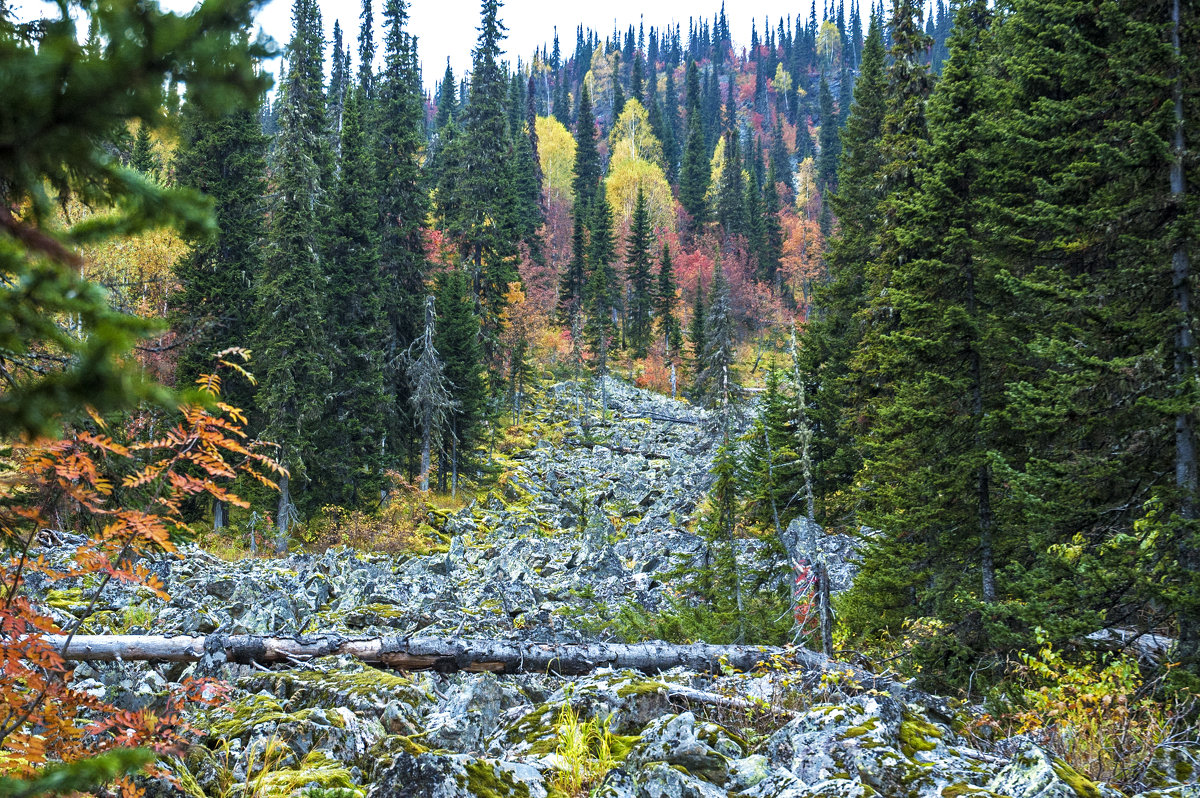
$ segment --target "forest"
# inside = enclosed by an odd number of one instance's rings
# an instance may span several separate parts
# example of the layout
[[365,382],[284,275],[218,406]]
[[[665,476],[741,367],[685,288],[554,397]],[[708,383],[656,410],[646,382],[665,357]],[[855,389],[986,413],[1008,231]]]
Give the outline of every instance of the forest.
[[[275,771],[326,772],[294,744],[250,736],[225,792],[180,765],[234,733],[214,714],[258,667],[242,653],[182,676],[159,667],[164,692],[144,701],[67,654],[76,635],[287,635],[372,633],[587,645],[729,646],[731,661],[759,645],[826,673],[781,703],[697,680],[673,689],[737,736],[743,757],[768,756],[787,719],[825,700],[866,701],[881,680],[953,702],[943,726],[998,770],[1024,739],[1036,744],[1067,792],[1021,792],[1012,780],[880,787],[860,765],[863,795],[1193,795],[1200,769],[1200,367],[1192,263],[1200,254],[1200,7],[1190,0],[836,0],[753,22],[748,42],[734,41],[726,11],[660,24],[646,17],[610,31],[551,32],[533,53],[508,52],[501,0],[482,0],[469,74],[423,75],[407,0],[364,0],[356,19],[323,19],[318,0],[293,0],[290,42],[254,37],[254,0],[208,0],[179,15],[146,0],[63,0],[59,17],[30,20],[0,0],[0,597],[0,793],[391,796],[409,777],[272,780]],[[191,588],[172,563],[230,563],[248,580],[276,559],[291,576],[329,553],[386,568],[395,591],[411,562],[447,583],[407,627],[362,594],[376,621],[357,626],[332,612],[338,584],[308,622],[167,624],[172,597]],[[636,584],[637,538],[667,533],[695,542],[697,555],[644,569],[653,584],[615,595],[598,575],[509,601],[514,577],[491,574],[507,626],[480,633],[461,594],[454,623],[429,615],[460,569],[538,536],[584,546],[562,571],[608,562],[620,583]],[[578,766],[531,794],[637,796],[612,775],[651,738],[580,714],[567,684],[546,753]],[[944,753],[938,709],[897,724],[896,757],[942,771],[920,752]],[[465,795],[531,795],[522,775],[478,776],[478,759],[456,772]],[[421,742],[424,715],[383,760],[395,766],[465,748]],[[547,455],[593,476],[570,480],[537,458]],[[636,454],[645,466],[602,464]]]

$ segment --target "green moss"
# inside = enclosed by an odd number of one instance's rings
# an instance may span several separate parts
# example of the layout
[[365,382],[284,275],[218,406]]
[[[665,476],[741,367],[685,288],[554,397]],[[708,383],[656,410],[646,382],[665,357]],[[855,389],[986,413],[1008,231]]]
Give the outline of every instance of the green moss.
[[660,681],[647,681],[643,682],[635,682],[619,687],[616,692],[618,696],[622,698],[650,694],[656,694],[668,690],[669,686],[665,683]]
[[73,613],[78,610],[86,609],[87,601],[82,588],[70,588],[70,589],[50,590],[46,592],[46,604],[50,607],[64,612]]
[[529,798],[530,792],[527,785],[516,782],[510,773],[501,770],[480,759],[465,764],[466,778],[459,781],[459,786],[466,787],[470,795],[480,798]]
[[1100,798],[1100,791],[1094,783],[1080,774],[1068,764],[1058,759],[1052,759],[1052,766],[1057,776],[1070,787],[1081,798]]
[[238,738],[261,726],[269,724],[296,723],[306,721],[317,709],[308,708],[293,712],[285,712],[281,703],[272,696],[252,695],[229,704],[228,710],[217,710],[222,716],[229,712],[228,716],[212,724],[208,729],[210,736],[227,739]]
[[843,736],[843,738],[855,738],[863,736],[877,728],[878,724],[876,718],[868,718],[866,722],[859,726],[855,726],[848,729]]
[[960,782],[943,788],[940,794],[943,798],[995,798],[995,792]]
[[903,755],[912,760],[917,753],[934,750],[943,736],[943,732],[940,728],[909,713],[905,713],[899,732],[899,738]]

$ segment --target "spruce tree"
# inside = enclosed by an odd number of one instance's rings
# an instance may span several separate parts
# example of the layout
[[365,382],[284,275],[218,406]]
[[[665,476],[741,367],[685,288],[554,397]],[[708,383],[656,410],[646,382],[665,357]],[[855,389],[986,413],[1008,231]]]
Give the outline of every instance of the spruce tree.
[[479,38],[473,54],[470,96],[461,137],[457,141],[455,172],[453,176],[454,216],[448,220],[448,226],[470,268],[473,287],[481,313],[486,358],[491,368],[498,367],[497,336],[509,284],[519,280],[516,268],[517,243],[520,239],[519,219],[514,207],[511,179],[515,161],[505,106],[507,85],[499,60],[505,29],[499,18],[500,0],[482,0]]
[[440,356],[454,405],[447,410],[447,433],[442,439],[443,452],[441,474],[450,478],[452,493],[456,493],[464,470],[477,466],[474,453],[481,440],[487,399],[487,389],[483,367],[483,355],[479,340],[480,326],[467,276],[462,270],[454,270],[440,275],[436,303],[438,314],[435,339],[435,346]]
[[680,177],[679,200],[691,218],[694,227],[700,227],[706,219],[706,197],[710,181],[709,149],[706,144],[706,139],[701,112],[699,79],[696,65],[694,61],[688,64],[687,77],[687,137]]
[[653,232],[643,191],[639,187],[632,217],[630,231],[626,241],[625,260],[631,292],[627,325],[627,339],[635,358],[645,357],[650,341],[652,330],[651,314],[654,302],[650,247]]
[[429,295],[425,301],[423,332],[410,346],[402,358],[410,385],[409,403],[412,407],[414,422],[420,431],[420,490],[429,490],[429,477],[431,469],[433,447],[440,442],[455,404],[445,373],[445,369],[435,345],[436,323],[435,298]]
[[725,408],[730,404],[737,384],[732,301],[729,285],[718,256],[716,261],[709,303],[703,316],[703,349],[701,357],[701,369],[695,378],[694,391],[698,399],[707,406]]
[[279,459],[290,472],[281,478],[277,525],[284,536],[295,513],[294,497],[307,507],[303,493],[309,480],[308,467],[318,454],[312,447],[329,389],[330,347],[323,314],[325,277],[318,256],[321,225],[327,206],[321,162],[327,160],[325,126],[320,13],[314,0],[295,0],[293,7],[294,34],[288,49],[289,65],[279,113],[280,132],[275,145],[272,167],[275,201],[271,210],[267,252],[257,294],[258,406],[264,418],[264,435],[279,445]]
[[769,170],[767,182],[763,187],[762,215],[764,235],[764,241],[759,260],[759,279],[774,288],[776,292],[788,299],[791,295],[784,292],[782,265],[784,234],[780,215],[781,207],[778,190],[778,178],[774,159]]
[[688,333],[688,339],[691,346],[691,368],[693,379],[703,371],[703,355],[706,347],[705,300],[703,288],[700,276],[698,274],[692,312],[692,316]]
[[378,185],[373,147],[368,133],[363,88],[352,86],[347,94],[342,129],[342,157],[331,209],[332,232],[325,265],[327,326],[332,352],[331,393],[326,405],[318,442],[325,454],[312,466],[318,481],[316,497],[320,504],[351,506],[368,499],[377,498],[383,485],[382,449],[387,423],[383,353],[378,345],[385,335],[386,323],[382,302],[383,290],[379,270]]
[[575,137],[577,143],[573,186],[576,208],[590,209],[596,195],[601,177],[601,165],[591,99],[586,84],[581,84],[581,95]]
[[143,122],[138,128],[129,162],[130,167],[139,171],[154,179],[158,180],[161,167],[160,160],[154,152],[149,127]]
[[[188,101],[183,108],[180,141],[175,160],[176,184],[202,192],[213,199],[217,233],[214,238],[191,238],[187,255],[174,267],[179,289],[170,299],[172,328],[185,343],[176,368],[176,384],[190,387],[198,376],[211,370],[213,354],[237,346],[249,348],[253,345],[255,286],[261,272],[265,234],[266,158],[267,143],[253,108],[242,108],[212,119]],[[247,381],[233,380],[221,390],[226,402],[246,410],[254,409],[253,386]]]
[[743,176],[743,163],[740,155],[738,135],[731,130],[725,134],[725,160],[719,179],[716,201],[716,216],[727,238],[732,238],[746,234],[745,182]]
[[456,82],[448,56],[446,68],[440,87],[435,118],[435,127],[438,132],[442,131],[454,120],[457,109]]
[[834,110],[833,100],[826,77],[822,74],[819,90],[819,112],[820,116],[819,149],[817,161],[817,186],[823,192],[832,193],[836,186],[836,178],[841,150],[841,143],[838,118]]
[[424,277],[426,265],[421,226],[427,213],[427,198],[421,182],[420,159],[424,143],[423,125],[424,115],[414,38],[407,31],[408,16],[406,0],[387,0],[384,6],[384,68],[374,81],[376,107],[375,130],[379,186],[380,266],[383,277],[383,306],[387,321],[386,333],[381,343],[386,366],[384,391],[393,399],[388,409],[387,447],[388,467],[399,469],[406,457],[411,472],[415,443],[409,407],[409,383],[401,367],[400,356],[419,335],[423,322]]
[[559,300],[559,313],[570,327],[573,318],[582,312],[587,280],[587,233],[585,225],[583,206],[577,201],[574,208],[573,217],[572,255],[560,279]]
[[[860,460],[849,428],[844,422],[857,389],[849,367],[862,335],[862,323],[856,316],[866,303],[865,267],[878,246],[881,193],[877,176],[884,166],[880,148],[887,86],[881,25],[874,18],[864,46],[862,69],[855,91],[855,100],[844,132],[846,154],[839,166],[838,191],[830,198],[839,220],[838,235],[831,240],[826,256],[827,278],[815,286],[811,301],[813,308],[803,334],[802,371],[813,382],[808,392],[811,397],[809,413],[815,432],[813,444],[817,494],[822,498],[832,496],[852,480]],[[834,521],[824,500],[817,518],[828,525]]]
[[662,250],[657,284],[654,300],[654,308],[659,332],[663,337],[667,359],[677,363],[682,357],[683,332],[677,309],[678,299],[669,246],[664,244]]
[[369,109],[375,97],[374,61],[375,53],[373,18],[373,0],[362,0],[360,15],[360,28],[358,42],[359,70],[359,77],[358,82],[364,93],[364,98]]
[[600,191],[595,200],[590,228],[591,233],[588,251],[588,263],[590,270],[585,296],[587,318],[584,330],[587,336],[589,347],[595,359],[595,371],[601,382],[602,400],[605,395],[603,380],[607,374],[608,358],[616,331],[615,315],[620,302],[620,288],[614,262],[616,256],[612,225],[611,211],[604,193]]

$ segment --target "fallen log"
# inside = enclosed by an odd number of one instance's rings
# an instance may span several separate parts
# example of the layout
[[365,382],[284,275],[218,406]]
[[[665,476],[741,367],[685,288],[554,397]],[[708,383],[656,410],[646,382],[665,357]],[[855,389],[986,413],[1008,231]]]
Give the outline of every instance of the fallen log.
[[198,661],[206,658],[245,664],[300,663],[319,656],[346,655],[367,663],[408,671],[423,670],[580,675],[605,667],[655,673],[679,666],[698,672],[720,673],[729,667],[743,672],[776,660],[806,671],[845,666],[806,649],[702,644],[680,645],[657,642],[633,644],[601,643],[564,644],[447,637],[395,637],[349,638],[336,635],[297,637],[216,634],[206,636],[76,635],[64,649],[65,635],[50,638],[64,659],[71,661],[138,661],[161,662]]

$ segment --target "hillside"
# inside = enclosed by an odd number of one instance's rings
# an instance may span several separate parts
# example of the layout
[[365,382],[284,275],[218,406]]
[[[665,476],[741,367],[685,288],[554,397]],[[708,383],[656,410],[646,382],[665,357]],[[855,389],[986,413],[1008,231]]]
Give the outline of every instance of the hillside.
[[[347,658],[321,658],[288,666],[233,665],[210,657],[196,664],[80,664],[75,685],[131,709],[157,700],[170,684],[207,675],[229,680],[233,691],[213,709],[188,713],[203,742],[169,767],[189,795],[250,795],[365,795],[372,798],[581,795],[650,798],[673,796],[1057,796],[1119,795],[1090,783],[1022,737],[986,746],[967,732],[975,718],[972,708],[921,693],[889,678],[859,684],[863,672],[844,665],[816,671],[783,661],[762,671],[715,675],[675,669],[656,675],[602,668],[586,676],[378,671]],[[461,510],[433,520],[449,542],[427,555],[361,554],[343,547],[316,554],[224,561],[192,547],[154,566],[171,598],[164,603],[137,589],[111,591],[83,631],[146,634],[436,635],[565,643],[608,639],[616,608],[632,603],[649,612],[689,590],[685,570],[709,557],[709,543],[692,531],[714,452],[704,411],[610,380],[611,421],[582,429],[573,385],[556,385],[533,413],[539,432],[529,447],[502,456],[506,471],[495,490]],[[43,597],[60,623],[81,611],[79,585],[59,584]],[[742,540],[738,557],[747,566],[779,559],[769,541]],[[1183,786],[1153,795],[1188,795]]]

